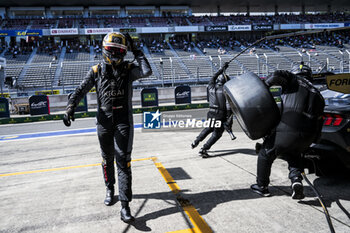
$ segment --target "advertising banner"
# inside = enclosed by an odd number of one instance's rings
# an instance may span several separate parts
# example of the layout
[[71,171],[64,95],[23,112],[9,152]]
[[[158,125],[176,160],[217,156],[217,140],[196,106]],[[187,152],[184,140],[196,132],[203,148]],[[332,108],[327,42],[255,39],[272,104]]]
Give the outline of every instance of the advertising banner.
[[229,25],[228,27],[228,31],[251,31],[252,29],[251,25]]
[[75,108],[75,112],[87,112],[88,110],[87,97],[85,96],[79,103],[77,107]]
[[33,115],[39,115],[50,114],[49,100],[48,96],[44,95],[34,95],[29,98],[29,102],[30,114]]
[[58,90],[42,90],[40,91],[35,91],[35,95],[59,95],[60,93],[60,91]]
[[142,107],[158,106],[158,92],[156,88],[146,88],[141,91],[141,99]]
[[113,32],[113,28],[87,28],[89,29],[85,29],[85,34],[95,35],[98,34],[107,34]]
[[205,31],[211,32],[215,32],[228,31],[228,26],[205,26]]
[[0,97],[0,118],[8,118],[10,117],[9,106],[8,100],[6,98]]
[[326,76],[327,85],[328,89],[335,91],[340,92],[347,94],[350,94],[350,74],[346,73],[344,74],[339,74]]
[[78,33],[78,29],[76,28],[60,28],[56,29],[50,29],[50,34],[53,35],[77,35]]
[[175,104],[184,104],[191,103],[191,90],[190,86],[186,85],[182,85],[175,88]]
[[142,27],[141,30],[142,33],[165,33],[169,32],[169,27]]
[[12,36],[42,36],[43,34],[42,30],[0,30],[0,35],[1,37]]
[[199,31],[199,27],[197,26],[175,26],[174,29],[175,32],[197,32]]
[[120,27],[119,32],[124,33],[136,33],[137,31],[137,29],[135,28],[121,28]]
[[273,25],[253,25],[252,28],[252,30],[257,31],[264,31],[273,30]]
[[280,27],[281,30],[285,30],[298,29],[302,29],[302,25],[300,24],[281,24]]
[[335,28],[344,27],[344,23],[320,23],[316,24],[306,24],[304,25],[305,29],[322,29]]

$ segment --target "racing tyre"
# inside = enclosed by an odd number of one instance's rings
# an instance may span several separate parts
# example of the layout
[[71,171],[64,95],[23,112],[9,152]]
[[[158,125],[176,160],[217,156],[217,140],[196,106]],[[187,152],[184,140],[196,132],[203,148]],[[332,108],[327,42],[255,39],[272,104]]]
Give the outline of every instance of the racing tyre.
[[248,137],[254,140],[264,137],[277,125],[280,120],[280,112],[274,99],[268,88],[258,76],[252,72],[248,72],[239,76],[233,77],[224,85],[224,91],[232,109],[241,127]]

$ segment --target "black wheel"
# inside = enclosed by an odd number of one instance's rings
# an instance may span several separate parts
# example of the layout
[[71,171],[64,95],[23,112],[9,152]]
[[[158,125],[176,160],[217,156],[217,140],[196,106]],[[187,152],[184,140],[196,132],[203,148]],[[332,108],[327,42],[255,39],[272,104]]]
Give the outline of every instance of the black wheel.
[[241,127],[248,137],[254,140],[264,137],[277,125],[280,120],[280,112],[274,99],[268,88],[256,74],[249,72],[233,78],[224,85],[224,91],[232,109]]

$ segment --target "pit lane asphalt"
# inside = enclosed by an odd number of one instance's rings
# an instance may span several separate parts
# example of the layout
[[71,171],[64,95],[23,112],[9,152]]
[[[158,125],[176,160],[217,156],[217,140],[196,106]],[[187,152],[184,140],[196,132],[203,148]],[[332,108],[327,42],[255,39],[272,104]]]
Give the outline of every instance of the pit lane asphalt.
[[[185,130],[146,132],[140,129],[135,129],[132,169],[133,169],[133,200],[131,204],[132,213],[136,216],[136,220],[131,226],[120,221],[119,213],[120,205],[119,201],[109,208],[103,205],[105,190],[100,165],[101,159],[96,133],[73,134],[56,137],[44,137],[22,140],[0,141],[0,232],[187,232],[330,232],[323,212],[310,187],[305,184],[306,198],[302,201],[292,200],[287,165],[283,160],[276,159],[272,169],[270,191],[274,196],[263,199],[248,188],[255,180],[257,158],[253,149],[256,141],[252,141],[238,129],[235,122],[234,129],[237,139],[232,142],[226,133],[212,148],[210,153],[212,157],[204,160],[197,155],[199,148],[190,149],[190,144],[201,130]],[[350,181],[344,177],[318,177],[311,174],[307,176],[323,196],[331,216],[336,232],[350,232]],[[30,133],[90,128],[96,127],[94,119],[77,119],[70,128],[66,128],[61,121],[56,121],[0,126],[0,135],[16,135]],[[204,118],[206,110],[192,113]],[[141,123],[141,115],[135,115],[135,123]]]

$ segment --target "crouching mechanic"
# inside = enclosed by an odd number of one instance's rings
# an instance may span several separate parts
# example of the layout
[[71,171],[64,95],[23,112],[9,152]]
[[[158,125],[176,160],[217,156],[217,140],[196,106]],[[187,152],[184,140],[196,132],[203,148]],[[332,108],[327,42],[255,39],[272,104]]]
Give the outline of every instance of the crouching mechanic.
[[269,196],[270,194],[268,189],[269,179],[272,164],[277,156],[288,161],[289,177],[291,181],[292,195],[292,199],[303,199],[304,197],[301,173],[303,169],[301,162],[302,159],[301,154],[319,137],[322,126],[322,115],[324,107],[324,99],[318,90],[310,83],[312,73],[311,68],[303,64],[294,66],[291,72],[282,70],[278,70],[264,82],[269,86],[277,85],[282,87],[282,104],[281,119],[276,128],[270,134],[265,137],[262,145],[257,144],[256,149],[258,151],[257,174],[257,184],[253,184],[250,189],[263,196]]
[[[103,40],[103,49],[102,47],[103,60],[100,64],[93,66],[80,85],[76,89],[69,99],[64,117],[64,122],[66,126],[70,126],[70,120],[74,120],[74,111],[82,98],[88,93],[91,88],[95,87],[97,96],[98,107],[97,114],[97,132],[103,160],[102,165],[103,176],[106,187],[106,196],[104,204],[108,206],[113,204],[115,177],[114,156],[116,160],[118,175],[119,199],[121,202],[121,219],[125,222],[129,222],[135,219],[130,213],[129,203],[132,199],[132,193],[131,184],[132,178],[130,165],[133,139],[132,92],[132,82],[138,79],[148,77],[152,72],[148,61],[141,50],[136,48],[130,36],[119,33],[108,33]],[[128,44],[138,64],[123,60],[127,52]]]
[[[221,138],[223,133],[225,129],[230,135],[232,140],[236,139],[231,130],[233,122],[232,113],[230,106],[227,101],[223,91],[223,86],[226,82],[228,77],[224,74],[220,76],[217,74],[221,73],[219,72],[213,76],[208,85],[209,97],[209,111],[207,114],[207,119],[210,120],[221,121],[221,127],[210,127],[204,128],[191,145],[192,149],[198,146],[200,142],[204,140],[211,132],[212,134],[208,140],[203,146],[199,152],[200,156],[203,158],[208,158],[209,156],[207,152],[211,147],[213,145]],[[226,70],[229,63],[225,63],[222,69]]]

